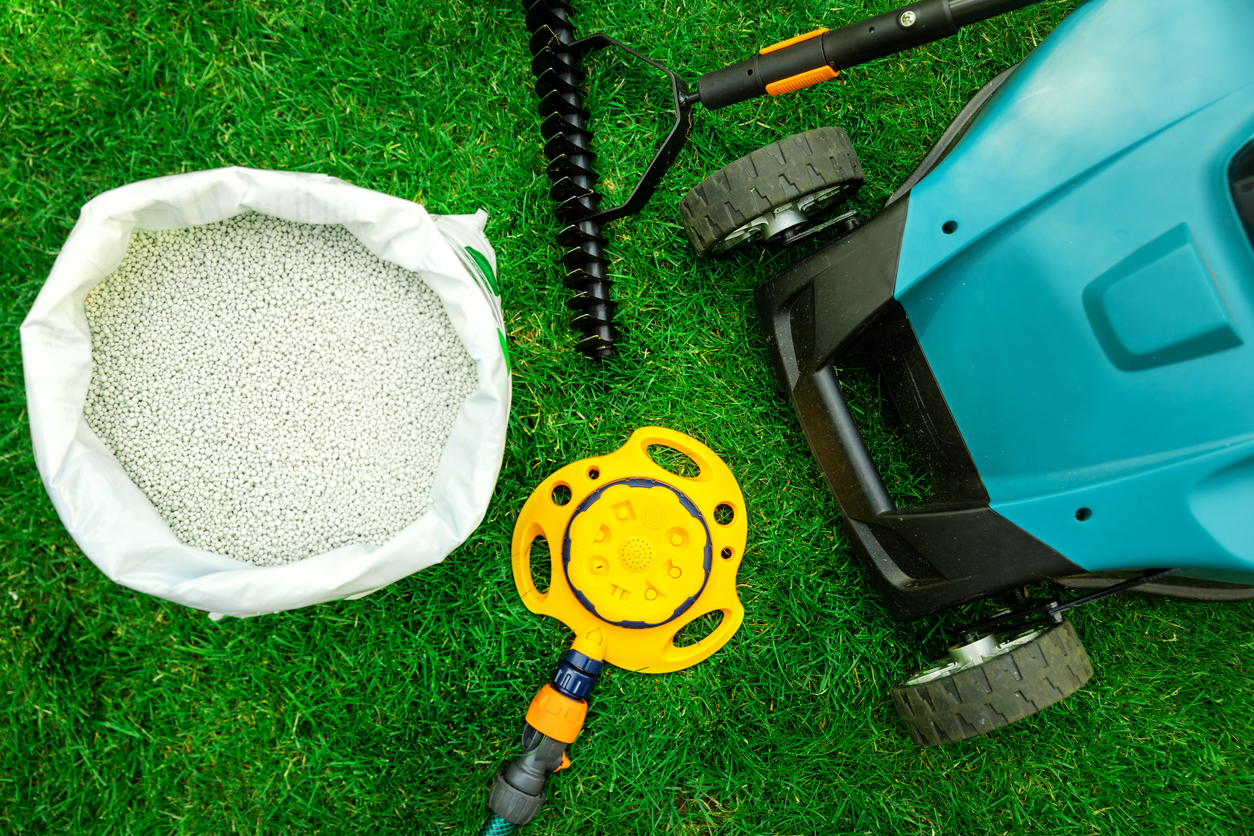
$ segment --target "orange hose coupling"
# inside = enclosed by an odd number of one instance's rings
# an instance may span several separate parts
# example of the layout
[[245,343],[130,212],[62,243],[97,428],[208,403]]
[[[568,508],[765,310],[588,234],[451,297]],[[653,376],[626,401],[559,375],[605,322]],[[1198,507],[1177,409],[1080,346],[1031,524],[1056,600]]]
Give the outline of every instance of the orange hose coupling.
[[528,724],[546,736],[569,744],[574,742],[581,730],[587,714],[587,705],[585,701],[572,699],[559,693],[551,685],[545,684],[532,700],[526,718]]

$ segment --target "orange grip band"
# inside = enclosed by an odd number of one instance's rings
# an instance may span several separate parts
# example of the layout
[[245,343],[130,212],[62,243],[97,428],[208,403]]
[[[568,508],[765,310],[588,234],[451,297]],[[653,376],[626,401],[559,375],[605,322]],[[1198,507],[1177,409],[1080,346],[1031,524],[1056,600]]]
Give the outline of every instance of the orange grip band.
[[587,702],[570,699],[546,684],[532,700],[526,718],[527,723],[537,730],[549,737],[567,743],[573,743],[580,732],[587,713]]
[[776,96],[795,91],[825,81],[836,78],[839,74],[826,65],[822,67],[799,74],[766,85],[766,92],[772,96]]
[[760,54],[764,55],[823,34],[829,30],[826,28],[820,28],[761,49]]

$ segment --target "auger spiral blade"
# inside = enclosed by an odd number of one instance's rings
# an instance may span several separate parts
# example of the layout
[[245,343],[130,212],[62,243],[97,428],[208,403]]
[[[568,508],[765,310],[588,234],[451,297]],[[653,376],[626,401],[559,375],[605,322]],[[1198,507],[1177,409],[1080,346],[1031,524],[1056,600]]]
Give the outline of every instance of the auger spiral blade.
[[596,361],[617,356],[615,345],[621,338],[620,326],[613,320],[616,306],[612,299],[601,224],[583,220],[597,211],[601,197],[594,191],[599,178],[593,168],[596,156],[591,150],[593,134],[586,127],[590,116],[583,105],[582,86],[585,76],[580,67],[580,55],[569,48],[576,38],[569,5],[563,0],[531,0],[525,3],[526,23],[531,35],[529,44],[542,124],[540,132],[545,142],[546,172],[552,182],[549,195],[556,203],[555,215],[566,225],[558,239],[566,251],[561,261],[567,271],[562,284],[575,292],[565,305],[571,311],[570,324],[585,335],[577,344],[580,351]]

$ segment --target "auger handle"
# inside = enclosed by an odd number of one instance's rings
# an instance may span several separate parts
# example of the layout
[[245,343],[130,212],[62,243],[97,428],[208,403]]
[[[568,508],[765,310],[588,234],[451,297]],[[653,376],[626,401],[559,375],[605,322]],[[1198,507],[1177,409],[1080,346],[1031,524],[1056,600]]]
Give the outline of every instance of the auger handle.
[[763,95],[775,96],[835,78],[840,70],[894,54],[950,36],[963,26],[1033,4],[1040,0],[922,0],[880,15],[833,30],[820,29],[765,48],[751,58],[702,76],[697,83],[699,100],[707,109],[717,109]]

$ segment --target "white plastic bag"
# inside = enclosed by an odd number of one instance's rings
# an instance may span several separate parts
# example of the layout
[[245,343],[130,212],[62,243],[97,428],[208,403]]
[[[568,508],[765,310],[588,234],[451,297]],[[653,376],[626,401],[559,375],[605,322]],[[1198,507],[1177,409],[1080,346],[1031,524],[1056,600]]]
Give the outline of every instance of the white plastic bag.
[[[36,461],[42,480],[65,526],[85,554],[111,579],[128,587],[205,611],[245,617],[367,594],[441,560],[477,527],[486,511],[501,464],[510,400],[510,387],[494,252],[483,233],[486,215],[431,217],[422,206],[320,175],[228,168],[146,180],[106,192],[85,205],[45,284],[20,329],[28,405]],[[382,546],[352,545],[282,566],[260,567],[182,544],[87,424],[82,414],[91,374],[91,338],[82,303],[87,292],[120,265],[133,229],[166,230],[220,221],[251,210],[294,222],[343,225],[376,256],[418,273],[439,297],[478,372],[479,389],[462,405],[439,463],[426,513]]]

